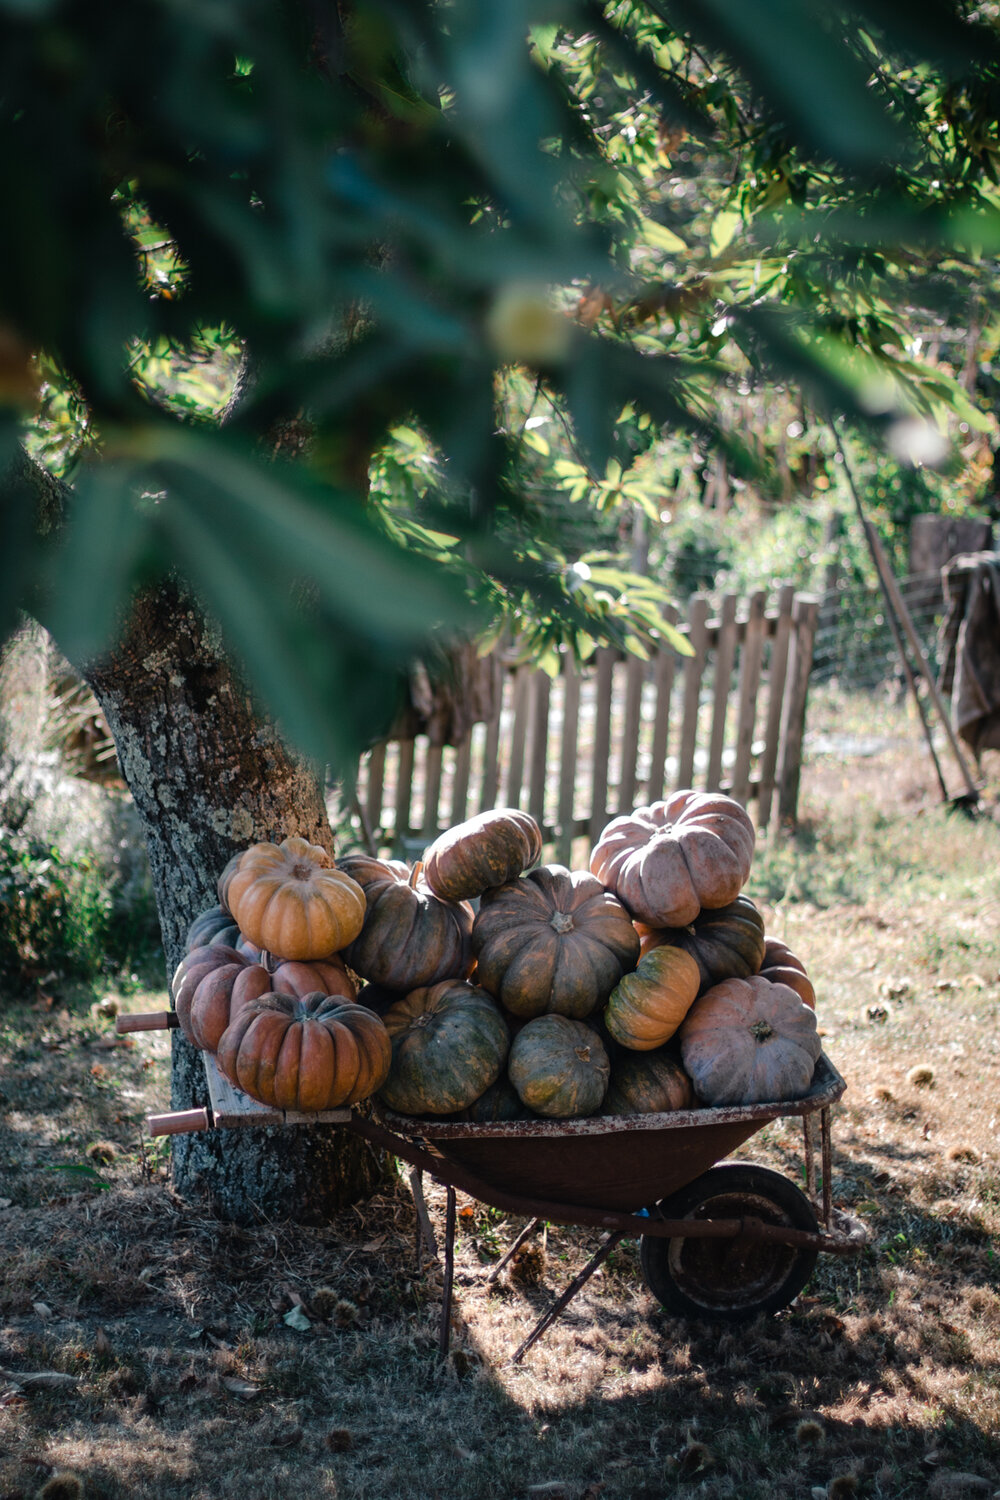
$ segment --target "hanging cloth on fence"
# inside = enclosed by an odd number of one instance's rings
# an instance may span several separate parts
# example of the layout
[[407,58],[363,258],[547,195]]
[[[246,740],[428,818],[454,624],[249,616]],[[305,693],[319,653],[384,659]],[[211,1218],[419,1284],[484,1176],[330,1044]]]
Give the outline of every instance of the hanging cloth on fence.
[[475,642],[461,642],[453,645],[431,662],[418,661],[411,667],[408,683],[408,702],[397,716],[387,738],[410,739],[425,733],[434,747],[463,744],[475,722],[489,722],[495,715],[499,707],[502,669],[498,655],[480,656]]
[[977,758],[985,748],[1000,749],[1000,552],[977,552],[957,555],[941,570],[947,611],[939,635],[939,653],[942,664],[939,686],[942,693],[951,695],[952,718],[958,733],[971,747]]

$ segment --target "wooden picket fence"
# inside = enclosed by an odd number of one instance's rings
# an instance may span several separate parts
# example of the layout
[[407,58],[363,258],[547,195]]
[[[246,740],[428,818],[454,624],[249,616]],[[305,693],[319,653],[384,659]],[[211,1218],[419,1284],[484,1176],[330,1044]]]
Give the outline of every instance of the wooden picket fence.
[[505,667],[500,710],[457,747],[432,747],[425,738],[380,743],[363,757],[358,778],[358,810],[369,845],[415,857],[438,833],[483,810],[499,806],[520,807],[535,816],[558,861],[572,864],[575,840],[594,842],[609,818],[683,787],[723,790],[750,808],[759,827],[795,824],[806,701],[819,601],[786,585],[768,609],[766,592],[757,591],[742,605],[735,594],[723,596],[718,616],[710,619],[707,597],[694,594],[684,623],[671,611],[669,618],[687,638],[694,654],[685,658],[665,648],[648,663],[602,647],[582,669],[567,658],[557,678],[526,665]]

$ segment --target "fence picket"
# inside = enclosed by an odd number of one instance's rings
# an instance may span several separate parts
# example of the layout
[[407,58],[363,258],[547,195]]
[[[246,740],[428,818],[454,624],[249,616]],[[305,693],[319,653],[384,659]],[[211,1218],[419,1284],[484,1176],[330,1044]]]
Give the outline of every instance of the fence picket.
[[770,657],[768,707],[764,749],[759,768],[758,807],[758,826],[766,828],[769,821],[774,790],[780,735],[782,708],[785,686],[793,603],[795,592],[793,585],[789,584],[781,588],[778,595],[774,634]]
[[610,648],[602,647],[597,650],[597,669],[592,776],[592,794],[589,824],[589,832],[592,842],[596,842],[608,820],[608,787],[611,740],[611,714],[615,652]]
[[[655,662],[654,672],[655,702],[649,773],[646,785],[646,799],[649,804],[661,799],[664,792],[665,772],[668,743],[671,700],[678,658],[672,650],[665,646],[660,649]],[[663,611],[668,624],[677,625],[677,610],[671,605]]]
[[424,804],[421,831],[426,843],[432,843],[438,832],[438,814],[442,779],[443,761],[443,750],[441,746],[428,745],[425,757],[424,786]]
[[711,734],[705,786],[714,791],[721,786],[723,777],[723,754],[728,708],[732,687],[732,672],[735,659],[737,596],[731,592],[723,597],[718,625],[714,673],[714,693]]
[[483,769],[479,805],[479,811],[485,811],[494,808],[498,801],[500,774],[500,763],[499,742],[506,683],[502,677],[496,710],[493,718],[489,721],[484,745]]
[[548,735],[551,681],[547,673],[541,670],[533,674],[531,681],[531,748],[528,791],[528,810],[541,827],[545,824],[546,773],[548,762]]
[[793,607],[793,630],[791,634],[787,675],[787,688],[783,703],[777,775],[777,819],[780,826],[794,822],[801,766],[801,753],[809,674],[820,600],[814,596],[800,595],[795,599]]
[[386,742],[380,742],[372,748],[367,763],[364,801],[366,818],[370,829],[375,832],[381,825],[384,788],[386,753]]
[[557,817],[556,857],[560,863],[570,866],[572,857],[572,847],[575,830],[575,802],[578,732],[581,678],[573,658],[568,653],[564,661],[562,676],[563,690],[563,712],[560,742],[560,760]]
[[397,780],[395,792],[395,838],[397,845],[409,833],[414,757],[414,740],[400,741],[397,768]]
[[684,661],[683,713],[680,750],[675,785],[678,789],[694,786],[694,765],[700,702],[700,695],[707,650],[707,636],[708,600],[704,594],[694,594],[690,601],[688,622],[689,642],[693,649],[693,655]]
[[456,749],[450,811],[450,825],[455,826],[465,820],[467,807],[471,767],[473,734],[471,730],[469,735]]
[[763,649],[766,595],[761,589],[751,596],[743,643],[737,699],[736,746],[730,793],[737,800],[744,804],[748,801],[750,786],[750,770]]
[[637,772],[641,723],[642,693],[646,672],[646,662],[631,656],[626,663],[626,688],[625,705],[620,744],[621,750],[621,769],[617,807],[619,813],[629,813],[636,804]]
[[525,666],[518,666],[515,676],[512,707],[513,719],[510,741],[510,749],[504,806],[519,808],[523,785],[525,752],[529,703],[529,682],[532,670]]

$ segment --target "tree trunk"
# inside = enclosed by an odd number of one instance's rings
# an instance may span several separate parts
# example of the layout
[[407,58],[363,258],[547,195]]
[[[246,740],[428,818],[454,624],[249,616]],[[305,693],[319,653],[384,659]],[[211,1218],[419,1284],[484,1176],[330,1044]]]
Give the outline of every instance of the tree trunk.
[[[333,841],[318,777],[291,753],[239,683],[214,633],[189,598],[166,586],[137,600],[120,643],[86,674],[114,737],[122,769],[143,823],[169,973],[182,956],[187,929],[195,915],[217,902],[216,878],[232,854],[254,842],[299,835],[332,851]],[[382,1162],[367,1144],[327,1126],[219,1131],[174,1137],[173,1172],[176,1189],[187,1197],[208,1194],[221,1216],[243,1223],[282,1217],[310,1223],[371,1194],[383,1176]],[[179,1110],[208,1103],[201,1056],[177,1031],[173,1035],[172,1105]]]

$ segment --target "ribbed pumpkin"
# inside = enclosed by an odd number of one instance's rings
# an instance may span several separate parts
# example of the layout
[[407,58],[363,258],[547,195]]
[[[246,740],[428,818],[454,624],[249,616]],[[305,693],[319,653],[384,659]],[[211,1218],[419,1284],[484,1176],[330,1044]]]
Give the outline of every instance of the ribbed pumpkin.
[[405,999],[406,993],[366,982],[359,990],[357,996],[357,1002],[367,1007],[381,1017],[394,1005]]
[[697,1000],[678,1032],[682,1061],[699,1098],[709,1106],[737,1105],[798,1099],[807,1094],[821,1049],[815,1014],[789,986],[756,975],[746,979],[730,979],[714,987]]
[[523,1104],[538,1115],[555,1118],[576,1118],[593,1114],[600,1108],[606,1092],[610,1073],[610,1064],[607,1053],[595,1031],[584,1023],[558,1014],[546,1014],[528,1022],[513,1040],[508,1063],[508,1076]]
[[539,867],[522,878],[484,893],[473,929],[472,942],[476,960],[476,982],[489,991],[513,1014],[530,1018],[549,1012],[580,1019],[602,1005],[623,973],[633,968],[639,957],[639,938],[622,904],[589,873],[552,865]]
[[637,923],[644,954],[659,946],[673,946],[689,953],[698,965],[702,991],[730,977],[747,977],[761,970],[765,948],[764,925],[760,912],[749,898],[739,895],[735,901],[716,909],[705,908],[688,926],[678,928],[652,929]]
[[777,939],[768,936],[765,945],[765,951],[760,970],[761,975],[775,983],[783,983],[793,989],[810,1009],[815,1009],[816,999],[815,990],[802,962],[784,943]]
[[636,808],[632,814],[615,818],[604,830],[592,853],[590,868],[606,887],[614,892],[637,920],[653,928],[682,927],[694,921],[703,907],[715,909],[734,901],[749,875],[755,843],[754,827],[744,808],[733,799],[719,794],[682,790],[663,801]]
[[351,1001],[316,993],[298,997],[268,993],[247,1003],[223,1034],[217,1054],[220,1069],[228,1079],[255,1099],[274,1108],[306,1112],[335,1109],[369,1097],[382,1085],[390,1066],[391,1046],[383,1022],[373,1013]]
[[242,935],[231,914],[221,906],[213,906],[200,913],[192,922],[188,930],[185,941],[185,953],[202,947],[220,945],[235,949]]
[[446,901],[433,894],[422,877],[422,867],[418,864],[412,869],[401,861],[380,861],[364,854],[348,855],[338,861],[338,868],[357,882],[365,894],[366,914],[360,934],[345,950],[345,959],[358,974],[373,982],[405,993],[449,978],[466,978],[472,966],[471,953],[472,909],[467,903]]
[[283,958],[307,960],[325,957],[346,947],[361,932],[366,910],[364,894],[356,882],[335,867],[327,851],[300,838],[288,838],[279,845],[262,842],[244,852],[226,890],[226,900],[243,934],[257,946]]
[[473,1123],[491,1123],[530,1118],[532,1114],[522,1103],[507,1075],[503,1074],[482,1093],[463,1113],[463,1117]]
[[220,906],[226,911],[231,911],[228,902],[228,891],[231,881],[238,869],[243,857],[247,850],[240,850],[230,858],[217,880],[217,892]]
[[256,958],[217,944],[193,950],[181,960],[170,987],[181,1030],[198,1049],[216,1051],[226,1028],[248,1002],[270,992],[300,997],[315,992],[355,1000],[355,989],[342,960],[336,955],[322,961],[306,962],[274,959],[269,955]]
[[466,1108],[499,1077],[508,1053],[510,1035],[495,1003],[485,990],[463,981],[445,981],[433,986],[418,988],[386,1012],[383,1018],[392,1043],[392,1065],[379,1097],[392,1109],[406,1114],[427,1115],[450,1114]]
[[517,810],[504,808],[485,811],[445,832],[426,850],[424,876],[430,890],[443,899],[453,901],[466,900],[480,896],[488,889],[509,883],[538,861],[541,855],[542,837],[538,825],[530,815]]
[[632,1115],[675,1111],[692,1107],[694,1102],[691,1081],[672,1052],[662,1047],[648,1052],[618,1052],[612,1060],[610,1081],[601,1111],[606,1115]]
[[641,958],[635,971],[624,976],[611,994],[603,1019],[610,1036],[622,1046],[639,1051],[647,1051],[659,1047],[673,1036],[696,999],[700,978],[697,964],[691,955],[678,948],[662,946],[653,949]]

